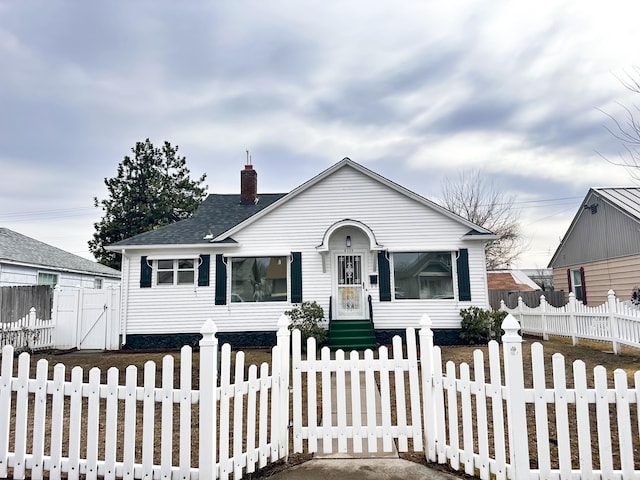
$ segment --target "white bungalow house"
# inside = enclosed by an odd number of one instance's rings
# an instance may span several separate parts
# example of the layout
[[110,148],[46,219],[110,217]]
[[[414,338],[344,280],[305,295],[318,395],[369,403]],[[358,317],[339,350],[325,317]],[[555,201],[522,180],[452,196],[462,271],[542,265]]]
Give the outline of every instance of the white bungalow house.
[[[423,313],[431,315],[437,343],[456,342],[460,321],[459,310],[471,306],[489,307],[484,248],[496,235],[346,158],[287,194],[257,194],[257,172],[248,164],[241,173],[241,195],[209,195],[192,218],[126,239],[107,248],[122,253],[122,328],[124,348],[171,347],[197,341],[200,328],[208,317],[216,322],[219,339],[238,346],[274,344],[279,315],[304,301],[317,301],[323,308],[331,330],[331,346],[356,347],[388,342],[393,334],[402,333],[407,326],[417,326]],[[355,332],[361,326],[365,331]]]

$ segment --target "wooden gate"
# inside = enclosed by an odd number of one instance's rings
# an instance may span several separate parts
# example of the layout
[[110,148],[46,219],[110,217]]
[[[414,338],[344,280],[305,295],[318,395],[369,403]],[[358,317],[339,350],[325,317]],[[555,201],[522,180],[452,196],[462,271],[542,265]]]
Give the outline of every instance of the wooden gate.
[[394,337],[391,353],[384,345],[375,352],[369,349],[364,352],[352,351],[347,355],[341,349],[332,353],[328,347],[323,347],[318,358],[315,338],[308,339],[305,356],[299,331],[294,330],[292,335],[293,443],[295,453],[304,452],[329,454],[334,453],[390,452],[394,450],[394,439],[399,451],[421,451],[423,443],[421,416],[420,386],[415,331],[410,327],[406,332],[406,356],[404,355],[402,339],[398,336]]

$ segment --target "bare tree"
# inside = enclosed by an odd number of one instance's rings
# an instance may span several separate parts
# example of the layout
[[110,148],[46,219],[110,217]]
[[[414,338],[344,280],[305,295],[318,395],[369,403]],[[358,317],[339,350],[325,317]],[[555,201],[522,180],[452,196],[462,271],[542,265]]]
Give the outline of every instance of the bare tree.
[[[614,165],[626,168],[632,178],[636,183],[640,183],[640,122],[638,118],[640,115],[640,107],[634,103],[629,107],[622,104],[618,104],[623,112],[620,118],[601,110],[611,121],[611,126],[604,126],[613,136],[621,142],[623,150],[619,155],[617,161],[614,161],[601,154],[600,155],[608,162]],[[635,67],[633,73],[626,73],[616,77],[625,88],[634,93],[640,94],[640,67]]]
[[519,212],[514,206],[514,197],[503,192],[491,181],[482,176],[481,172],[475,169],[461,172],[456,179],[445,178],[442,187],[442,205],[451,211],[475,224],[491,231],[497,235],[499,239],[488,244],[485,252],[487,270],[509,268],[520,255],[525,247],[521,233],[519,222]]

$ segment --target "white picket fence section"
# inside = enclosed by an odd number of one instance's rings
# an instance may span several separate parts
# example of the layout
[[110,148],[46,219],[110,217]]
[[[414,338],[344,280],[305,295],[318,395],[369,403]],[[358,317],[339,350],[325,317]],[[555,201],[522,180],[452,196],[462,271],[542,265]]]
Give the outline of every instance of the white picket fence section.
[[287,455],[288,395],[289,361],[289,332],[285,324],[278,332],[279,344],[272,349],[271,373],[267,364],[249,367],[246,378],[243,351],[235,355],[235,372],[231,372],[231,352],[228,343],[222,347],[218,366],[218,343],[214,324],[209,320],[202,329],[203,338],[200,343],[199,390],[192,390],[192,354],[190,346],[182,347],[180,359],[179,385],[174,385],[174,358],[169,355],[163,358],[160,385],[156,385],[156,364],[146,362],[141,382],[136,367],[127,367],[124,384],[119,383],[120,372],[114,368],[108,370],[105,383],[101,383],[102,372],[96,368],[89,370],[88,384],[80,367],[74,367],[68,380],[64,365],[57,364],[50,379],[47,360],[38,360],[35,378],[30,377],[30,354],[24,353],[18,357],[17,374],[14,376],[14,350],[10,345],[3,348],[0,375],[0,478],[24,479],[29,474],[32,479],[50,478],[163,479],[188,479],[239,478]]
[[[392,441],[397,441],[397,450],[407,452],[412,439],[412,451],[423,451],[423,440],[419,374],[415,331],[411,327],[407,332],[406,357],[404,356],[402,340],[398,335],[393,339],[392,358],[385,346],[380,347],[375,358],[373,350],[366,350],[362,356],[358,351],[351,351],[347,358],[342,350],[337,350],[333,356],[328,347],[323,347],[318,358],[315,338],[308,338],[306,346],[306,359],[302,358],[301,332],[294,330],[292,339],[293,433],[294,453],[304,452],[329,454],[335,452],[346,453],[350,445],[354,452],[392,452]],[[303,399],[307,399],[307,409],[303,410]],[[318,406],[322,413],[317,415]]]
[[[548,366],[541,344],[532,344],[531,384],[526,384],[519,324],[511,314],[503,321],[503,344],[489,343],[487,366],[482,349],[475,351],[473,365],[447,363],[443,371],[440,348],[433,345],[431,322],[425,314],[418,332],[408,328],[406,346],[396,336],[390,353],[386,347],[364,353],[321,350],[319,356],[313,339],[307,342],[304,356],[299,332],[289,333],[287,316],[281,316],[270,365],[245,367],[243,351],[232,357],[228,344],[219,351],[215,325],[209,320],[202,329],[197,390],[193,389],[191,348],[182,348],[178,375],[171,355],[164,358],[159,382],[154,362],[145,363],[142,379],[135,367],[127,367],[124,377],[116,368],[104,373],[92,368],[86,382],[82,368],[73,368],[69,379],[63,365],[56,365],[50,379],[46,359],[38,362],[34,379],[30,374],[30,354],[20,354],[15,371],[13,347],[3,348],[0,375],[0,478],[61,478],[188,479],[241,478],[279,459],[288,459],[291,440],[294,452],[389,451],[395,441],[398,450],[423,452],[427,459],[484,479],[640,478],[640,428],[639,424],[640,372],[635,374],[633,387],[627,386],[627,373],[616,369],[611,382],[603,366],[588,375],[583,361],[574,362],[569,381],[563,356],[555,354]],[[549,368],[553,373],[551,383],[545,377]],[[351,416],[346,414],[349,397]]]
[[31,307],[29,314],[17,321],[0,323],[0,348],[10,344],[19,350],[26,350],[33,351],[52,348],[54,347],[54,322],[51,320],[44,320],[37,318],[36,309]]
[[571,337],[575,346],[580,338],[601,341],[610,342],[615,353],[619,353],[621,345],[640,348],[640,309],[616,298],[614,290],[609,290],[607,302],[595,307],[589,307],[576,300],[574,294],[570,293],[568,303],[562,307],[554,307],[548,304],[542,295],[540,299],[540,305],[535,308],[528,307],[519,297],[516,309],[510,309],[501,303],[500,310],[510,313],[520,322],[523,334],[541,335],[545,340],[549,335]]

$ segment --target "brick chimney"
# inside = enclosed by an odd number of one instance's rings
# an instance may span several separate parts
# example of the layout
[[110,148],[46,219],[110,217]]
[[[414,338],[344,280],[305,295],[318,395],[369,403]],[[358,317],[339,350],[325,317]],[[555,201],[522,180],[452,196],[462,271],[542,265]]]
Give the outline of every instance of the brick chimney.
[[241,172],[241,204],[255,204],[257,197],[257,173],[251,164],[246,164],[244,168]]

